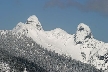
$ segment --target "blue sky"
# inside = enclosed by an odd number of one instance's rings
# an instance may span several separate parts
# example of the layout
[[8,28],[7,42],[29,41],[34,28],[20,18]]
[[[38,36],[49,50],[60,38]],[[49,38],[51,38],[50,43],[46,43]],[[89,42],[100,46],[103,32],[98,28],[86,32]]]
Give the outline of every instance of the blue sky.
[[[25,23],[28,17],[32,15],[36,15],[41,23],[43,27],[44,30],[51,30],[57,28],[61,28],[71,34],[75,33],[76,31],[76,29],[79,23],[84,23],[88,25],[91,29],[93,34],[96,39],[101,40],[105,42],[108,42],[108,9],[108,0],[106,3],[106,0],[102,0],[104,2],[101,2],[101,0],[68,0],[9,0],[11,1],[5,0],[1,0],[0,5],[0,30],[4,29],[8,29],[9,30],[16,26],[19,21],[20,23],[20,21]],[[92,2],[92,6],[91,4]]]

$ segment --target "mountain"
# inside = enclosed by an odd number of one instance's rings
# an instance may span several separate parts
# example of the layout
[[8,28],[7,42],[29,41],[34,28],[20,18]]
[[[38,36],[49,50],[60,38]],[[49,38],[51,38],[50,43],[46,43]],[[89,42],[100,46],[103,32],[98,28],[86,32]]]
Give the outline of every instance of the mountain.
[[0,31],[0,72],[25,72],[23,71],[32,72],[103,72],[103,70],[96,69],[95,67],[89,64],[83,63],[65,55],[61,55],[57,53],[54,52],[56,51],[48,51],[48,50],[43,48],[35,42],[30,38],[24,35],[20,35],[18,36],[17,34],[13,34],[12,31],[9,31],[4,34]]
[[108,58],[108,43],[105,43],[101,41],[95,39],[90,29],[86,24],[82,23],[79,24],[77,28],[77,30],[75,34],[69,34],[65,31],[59,28],[53,29],[55,30],[48,31],[44,31],[41,24],[38,19],[35,15],[30,16],[27,20],[26,23],[19,22],[15,28],[13,28],[12,32],[19,35],[22,34],[26,35],[28,37],[32,38],[36,43],[41,45],[43,47],[49,49],[47,50],[55,51],[57,53],[61,54],[65,54],[72,57],[73,58],[82,62],[94,65],[95,67],[96,65],[96,68],[105,70],[106,68],[107,70],[108,62],[107,64]]

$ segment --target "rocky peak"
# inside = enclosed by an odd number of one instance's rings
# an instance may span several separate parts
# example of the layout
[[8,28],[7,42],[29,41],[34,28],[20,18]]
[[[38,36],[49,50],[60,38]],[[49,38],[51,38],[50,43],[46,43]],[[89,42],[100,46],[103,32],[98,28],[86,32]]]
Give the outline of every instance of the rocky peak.
[[39,30],[43,29],[42,28],[41,24],[38,19],[35,15],[31,15],[33,16],[30,16],[27,20],[26,24],[30,24],[37,28]]
[[76,43],[77,44],[81,44],[88,41],[88,40],[93,38],[93,36],[89,27],[90,26],[85,25],[87,24],[81,23],[80,23],[77,28],[76,35],[75,33],[74,39]]

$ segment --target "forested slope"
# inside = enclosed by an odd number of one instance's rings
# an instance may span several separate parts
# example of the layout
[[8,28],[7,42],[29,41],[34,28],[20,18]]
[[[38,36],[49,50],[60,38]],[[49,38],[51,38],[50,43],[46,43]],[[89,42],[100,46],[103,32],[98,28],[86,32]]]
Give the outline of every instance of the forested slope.
[[4,33],[3,34],[1,30],[0,35],[0,61],[2,65],[0,71],[1,69],[1,72],[4,70],[5,72],[7,69],[3,67],[3,64],[8,64],[8,66],[7,67],[10,72],[12,72],[13,69],[16,72],[23,72],[25,67],[26,69],[27,67],[27,71],[30,72],[102,72],[102,71],[95,68],[95,67],[88,64],[85,64],[79,61],[75,61],[77,60],[71,58],[71,57],[64,55],[60,55],[54,52],[50,51],[49,51],[45,48],[43,48],[32,40],[32,39],[25,36],[26,35],[14,34],[10,31],[8,31]]

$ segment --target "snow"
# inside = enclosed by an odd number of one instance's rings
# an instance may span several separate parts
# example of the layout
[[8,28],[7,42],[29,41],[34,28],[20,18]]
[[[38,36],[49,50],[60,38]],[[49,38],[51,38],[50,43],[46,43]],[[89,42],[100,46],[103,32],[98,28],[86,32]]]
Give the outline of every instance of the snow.
[[[79,24],[77,28],[77,30],[75,34],[69,34],[65,31],[59,28],[53,29],[55,30],[48,31],[44,31],[41,25],[41,24],[38,19],[35,15],[33,15],[28,18],[26,23],[21,23],[23,22],[18,23],[16,27],[12,30],[14,33],[18,33],[25,34],[27,36],[32,38],[35,42],[39,44],[43,47],[48,49],[49,50],[55,51],[56,52],[60,54],[65,54],[70,56],[74,59],[79,60],[85,63],[89,63],[95,65],[98,69],[103,68],[103,69],[107,68],[108,65],[104,63],[104,61],[103,60],[99,60],[98,57],[98,56],[103,55],[106,53],[107,53],[108,49],[108,43],[105,43],[101,41],[99,41],[93,38],[92,32],[91,32],[90,28],[86,24],[82,23]],[[102,65],[105,64],[105,67]]]
[[[85,25],[84,23],[80,23],[77,28],[76,34],[74,35],[76,35],[75,39],[76,43],[80,42],[83,43],[87,41],[88,41],[89,38],[94,38],[93,37],[91,33],[91,31],[89,27],[90,26]],[[88,38],[86,38],[87,36]]]
[[39,30],[43,29],[42,28],[41,24],[38,19],[35,15],[31,15],[33,16],[30,16],[27,20],[26,24],[28,24],[32,25],[38,29]]

